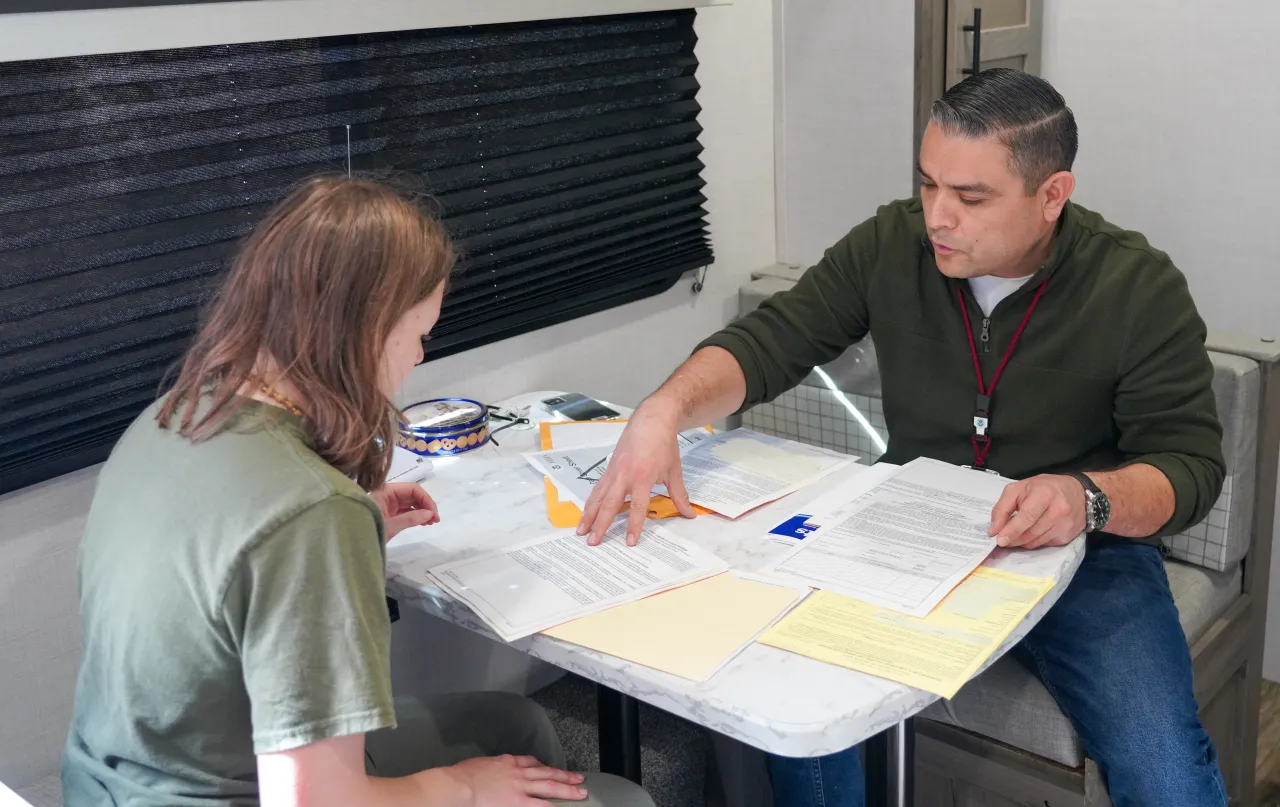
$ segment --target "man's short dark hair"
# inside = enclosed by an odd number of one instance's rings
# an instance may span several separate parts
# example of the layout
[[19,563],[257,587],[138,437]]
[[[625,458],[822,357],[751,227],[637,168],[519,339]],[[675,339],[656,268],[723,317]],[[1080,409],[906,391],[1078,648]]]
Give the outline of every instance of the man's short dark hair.
[[1044,79],[1011,68],[992,68],[973,75],[952,87],[932,105],[930,118],[945,134],[973,139],[995,137],[1010,150],[1010,169],[1023,179],[1029,194],[1034,192],[1050,174],[1071,169],[1078,148],[1078,138],[1075,120],[1063,97]]

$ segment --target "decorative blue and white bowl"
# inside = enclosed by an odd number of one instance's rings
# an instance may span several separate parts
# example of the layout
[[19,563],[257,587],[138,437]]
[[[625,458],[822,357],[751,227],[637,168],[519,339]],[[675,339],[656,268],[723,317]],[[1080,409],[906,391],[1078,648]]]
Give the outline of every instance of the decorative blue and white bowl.
[[401,424],[396,444],[421,456],[437,457],[461,454],[484,445],[489,440],[489,413],[486,406],[473,400],[462,398],[440,398],[415,403],[404,410],[406,422]]

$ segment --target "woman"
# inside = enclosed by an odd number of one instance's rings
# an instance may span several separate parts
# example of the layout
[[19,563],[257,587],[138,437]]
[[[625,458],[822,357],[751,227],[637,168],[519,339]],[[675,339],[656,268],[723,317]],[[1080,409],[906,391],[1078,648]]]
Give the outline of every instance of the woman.
[[398,419],[391,397],[422,357],[422,342],[437,320],[453,255],[440,224],[390,188],[362,180],[320,179],[308,182],[273,210],[246,243],[184,363],[173,390],[134,421],[102,470],[81,547],[80,586],[84,655],[62,773],[67,805],[409,805],[499,807],[542,804],[552,798],[616,805],[652,805],[643,792],[623,780],[567,773],[559,743],[544,713],[522,697],[490,693],[454,696],[427,704],[392,704],[389,666],[390,625],[385,600],[384,542],[404,528],[437,522],[434,502],[417,486],[384,486]]

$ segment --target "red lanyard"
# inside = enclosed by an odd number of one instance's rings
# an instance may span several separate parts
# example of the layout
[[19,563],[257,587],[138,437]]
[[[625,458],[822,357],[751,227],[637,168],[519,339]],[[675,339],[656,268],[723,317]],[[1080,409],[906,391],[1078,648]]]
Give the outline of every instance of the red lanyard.
[[963,317],[977,380],[978,392],[976,397],[974,421],[975,433],[972,441],[975,457],[975,468],[983,469],[991,446],[991,437],[986,433],[990,426],[990,407],[995,388],[1021,337],[1035,308],[1040,300],[1048,281],[1047,277],[1040,285],[1032,301],[1028,307],[989,385],[984,385],[982,370],[970,320],[962,290],[957,283],[956,291]]

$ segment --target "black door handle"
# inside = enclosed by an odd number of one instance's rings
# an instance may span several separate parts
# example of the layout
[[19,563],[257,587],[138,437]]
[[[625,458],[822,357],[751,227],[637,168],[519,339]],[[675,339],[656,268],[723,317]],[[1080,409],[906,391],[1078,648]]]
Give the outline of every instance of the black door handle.
[[973,24],[963,26],[962,31],[973,33],[973,45],[972,52],[971,67],[966,68],[962,68],[961,73],[968,75],[977,74],[981,70],[980,66],[981,60],[980,52],[981,34],[981,18],[982,12],[981,8],[974,8],[973,17]]

